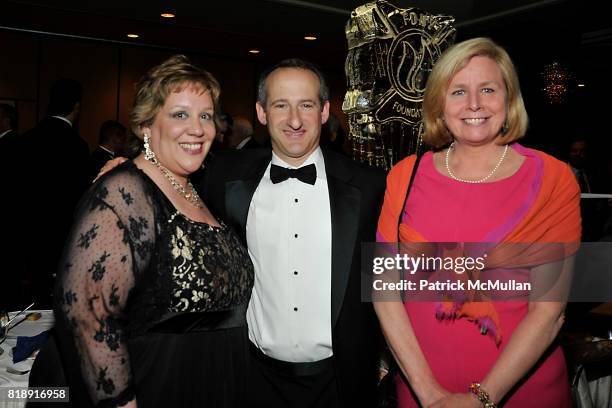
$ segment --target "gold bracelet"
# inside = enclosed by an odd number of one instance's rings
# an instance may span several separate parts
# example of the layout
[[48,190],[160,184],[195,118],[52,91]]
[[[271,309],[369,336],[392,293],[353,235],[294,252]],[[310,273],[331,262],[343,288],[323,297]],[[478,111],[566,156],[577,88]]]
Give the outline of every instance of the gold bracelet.
[[469,392],[475,395],[482,404],[484,408],[497,408],[496,404],[490,400],[489,394],[481,388],[481,384],[477,382],[473,382],[469,387]]

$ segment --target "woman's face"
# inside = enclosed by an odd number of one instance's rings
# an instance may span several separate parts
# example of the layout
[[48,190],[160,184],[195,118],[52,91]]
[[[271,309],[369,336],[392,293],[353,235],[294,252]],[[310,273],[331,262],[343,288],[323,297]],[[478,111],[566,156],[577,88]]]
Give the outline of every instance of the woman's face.
[[174,174],[181,177],[185,177],[197,170],[201,165],[210,147],[215,136],[214,107],[210,93],[192,85],[187,85],[179,92],[171,92],[167,97],[163,106],[155,117],[152,125],[143,128],[143,133],[149,134],[151,140],[150,145],[159,162]]
[[457,142],[475,145],[480,145],[492,142],[499,134],[506,117],[507,96],[505,83],[497,63],[488,57],[482,56],[474,56],[464,68],[457,72],[450,82],[445,95],[444,119],[449,130]]

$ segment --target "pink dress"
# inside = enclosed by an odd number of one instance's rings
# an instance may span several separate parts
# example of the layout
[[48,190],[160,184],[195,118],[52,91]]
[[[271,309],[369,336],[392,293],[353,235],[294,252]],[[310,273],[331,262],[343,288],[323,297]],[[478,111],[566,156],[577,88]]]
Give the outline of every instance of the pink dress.
[[[509,221],[521,216],[525,210],[536,173],[536,159],[528,156],[519,170],[511,177],[494,182],[475,184],[456,181],[440,174],[434,166],[432,153],[426,153],[422,159],[403,216],[403,222],[411,226],[430,242],[499,242],[503,236],[496,236],[496,231],[503,235]],[[473,381],[480,381],[485,377],[508,342],[514,330],[528,312],[528,302],[495,302],[494,306],[499,314],[502,340],[498,348],[492,337],[481,335],[478,326],[464,318],[453,321],[438,321],[435,316],[436,302],[407,302],[405,306],[419,343],[437,381],[450,392],[466,392]],[[561,348],[557,346],[536,365],[525,381],[508,394],[504,402],[503,407],[548,407],[560,408],[572,406],[565,362]],[[397,381],[399,407],[419,407],[408,385],[399,376]]]

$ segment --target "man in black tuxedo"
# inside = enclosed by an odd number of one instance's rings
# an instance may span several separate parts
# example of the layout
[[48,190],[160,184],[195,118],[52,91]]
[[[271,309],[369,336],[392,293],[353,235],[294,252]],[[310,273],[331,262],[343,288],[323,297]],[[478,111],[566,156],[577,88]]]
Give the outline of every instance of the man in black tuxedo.
[[16,131],[17,121],[17,114],[14,106],[4,103],[0,103],[0,164],[2,171],[0,175],[3,181],[10,176],[10,168],[11,158],[14,158],[16,154],[20,153],[17,151],[18,147],[19,137]]
[[4,151],[4,147],[13,142],[18,137],[16,131],[15,131],[17,123],[16,122],[16,110],[14,106],[4,103],[0,103],[0,151]]
[[253,137],[253,127],[251,123],[247,118],[240,116],[235,116],[233,119],[233,124],[230,132],[226,135],[227,141],[227,145],[230,149],[234,149],[238,150],[243,149],[249,149],[262,147]]
[[17,113],[14,106],[4,103],[0,103],[0,183],[3,193],[0,199],[0,228],[4,243],[0,249],[0,310],[13,310],[22,306],[21,291],[23,276],[23,256],[22,252],[23,242],[22,232],[19,224],[15,223],[16,216],[20,213],[20,203],[14,194],[23,180],[18,176],[18,171],[13,165],[16,157],[23,153],[19,145],[20,139],[16,131],[17,121]]
[[379,327],[371,304],[361,302],[360,281],[361,242],[375,241],[376,224],[384,191],[384,173],[360,165],[342,156],[319,147],[321,126],[329,116],[329,91],[319,70],[309,63],[294,59],[281,62],[261,76],[256,105],[258,120],[268,128],[273,148],[219,152],[209,164],[201,189],[210,208],[238,232],[248,249],[255,268],[255,284],[247,314],[252,357],[250,407],[367,407],[374,405],[378,371]]
[[29,167],[29,189],[33,194],[24,195],[24,204],[28,211],[26,218],[29,256],[26,260],[28,271],[32,275],[35,300],[38,308],[50,306],[53,281],[66,238],[72,223],[72,217],[75,206],[89,184],[89,151],[87,143],[81,138],[76,129],[82,95],[82,85],[72,79],[60,79],[51,87],[48,115],[32,129],[22,136],[28,152],[32,154]]
[[127,138],[126,129],[121,123],[113,120],[108,120],[101,125],[99,135],[98,147],[92,151],[90,159],[91,161],[91,177],[92,181],[96,177],[103,166],[110,160],[123,154],[124,147]]

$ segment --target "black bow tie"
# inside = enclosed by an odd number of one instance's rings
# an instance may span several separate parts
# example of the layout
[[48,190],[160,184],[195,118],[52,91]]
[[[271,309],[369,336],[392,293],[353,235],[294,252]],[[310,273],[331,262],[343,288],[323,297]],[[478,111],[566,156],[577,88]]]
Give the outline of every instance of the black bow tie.
[[272,164],[270,171],[270,178],[272,183],[276,184],[284,181],[290,178],[296,178],[301,181],[308,184],[314,185],[316,180],[316,169],[315,164],[311,164],[297,169],[291,169],[279,166]]

